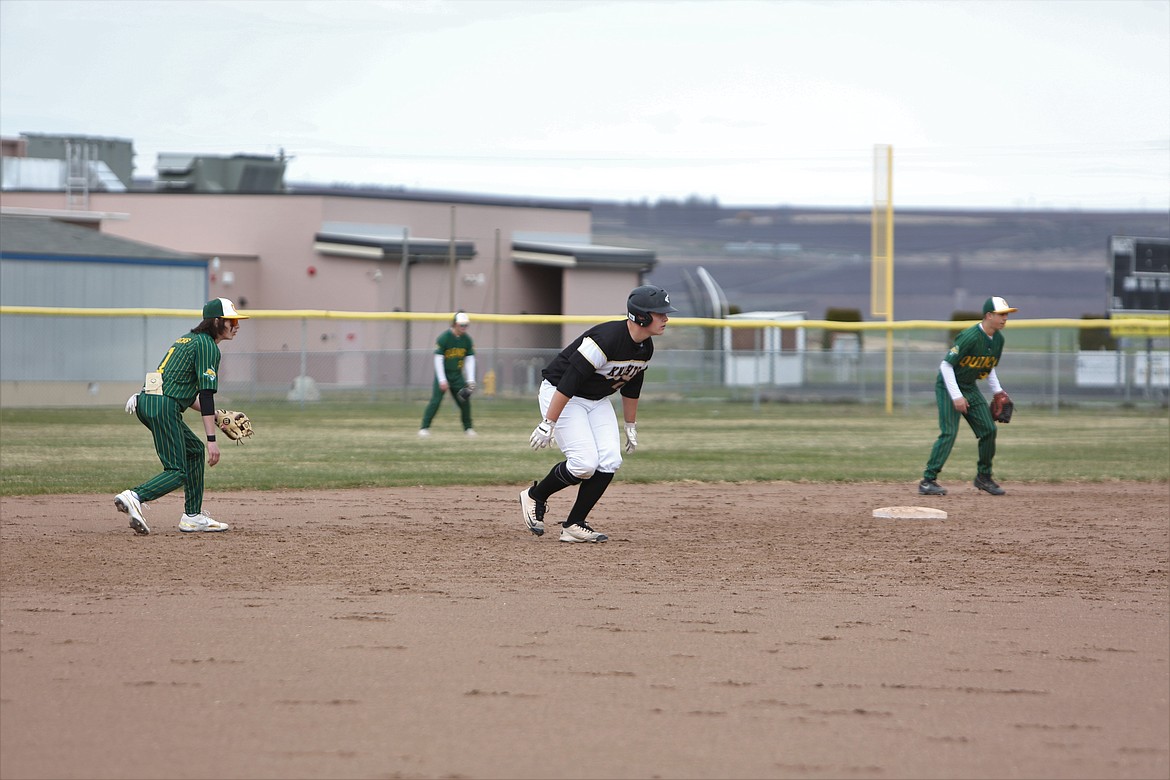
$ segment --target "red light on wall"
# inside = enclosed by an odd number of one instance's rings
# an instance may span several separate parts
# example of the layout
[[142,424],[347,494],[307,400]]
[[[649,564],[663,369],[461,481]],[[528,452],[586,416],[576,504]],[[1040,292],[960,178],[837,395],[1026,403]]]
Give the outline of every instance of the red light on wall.
[[317,272],[317,270],[315,266],[310,266],[307,268],[307,272],[309,276],[315,276]]

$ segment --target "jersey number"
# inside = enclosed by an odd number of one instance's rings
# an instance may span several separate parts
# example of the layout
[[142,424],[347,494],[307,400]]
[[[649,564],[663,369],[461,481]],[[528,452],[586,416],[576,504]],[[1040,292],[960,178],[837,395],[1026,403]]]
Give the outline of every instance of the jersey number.
[[175,350],[176,349],[172,346],[168,351],[159,365],[157,369],[158,373],[163,373],[165,369],[166,364],[171,358]]

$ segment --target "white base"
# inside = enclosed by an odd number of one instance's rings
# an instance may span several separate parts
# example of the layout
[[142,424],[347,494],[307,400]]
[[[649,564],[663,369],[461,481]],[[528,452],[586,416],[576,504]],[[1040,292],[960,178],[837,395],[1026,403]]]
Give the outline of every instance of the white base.
[[932,508],[917,506],[893,506],[873,510],[873,517],[878,518],[903,519],[947,519],[947,512]]

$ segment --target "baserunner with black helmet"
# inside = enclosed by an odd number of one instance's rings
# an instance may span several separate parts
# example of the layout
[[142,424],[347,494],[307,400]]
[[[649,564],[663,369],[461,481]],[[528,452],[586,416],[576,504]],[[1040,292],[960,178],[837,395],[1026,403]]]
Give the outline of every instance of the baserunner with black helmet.
[[622,462],[623,449],[611,394],[620,393],[626,438],[624,453],[633,453],[638,445],[636,427],[637,409],[645,372],[654,350],[652,336],[663,334],[671,312],[676,312],[665,289],[648,285],[635,288],[627,298],[627,319],[607,322],[591,327],[562,350],[543,371],[538,400],[542,421],[531,434],[530,443],[535,451],[555,443],[565,457],[542,479],[519,493],[522,516],[528,529],[537,536],[544,535],[547,503],[552,495],[573,485],[579,486],[576,499],[561,527],[560,542],[605,542],[608,536],[593,529],[587,518],[609,485]]

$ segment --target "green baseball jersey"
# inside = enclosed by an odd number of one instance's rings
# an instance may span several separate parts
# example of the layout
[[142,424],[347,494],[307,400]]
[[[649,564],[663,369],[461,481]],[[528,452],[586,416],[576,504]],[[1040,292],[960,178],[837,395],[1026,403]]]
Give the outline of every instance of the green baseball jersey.
[[989,337],[977,324],[960,332],[956,337],[954,344],[945,356],[945,360],[954,367],[956,380],[961,390],[971,389],[977,380],[984,379],[999,362],[1005,343],[1001,331]]
[[437,337],[435,354],[443,356],[444,370],[449,382],[456,381],[462,385],[462,372],[464,360],[466,356],[475,354],[472,339],[467,334],[457,335],[447,328]]
[[162,394],[176,400],[185,408],[191,406],[200,390],[217,390],[218,373],[221,353],[213,338],[205,333],[189,332],[174,342],[156,369],[162,374]]

